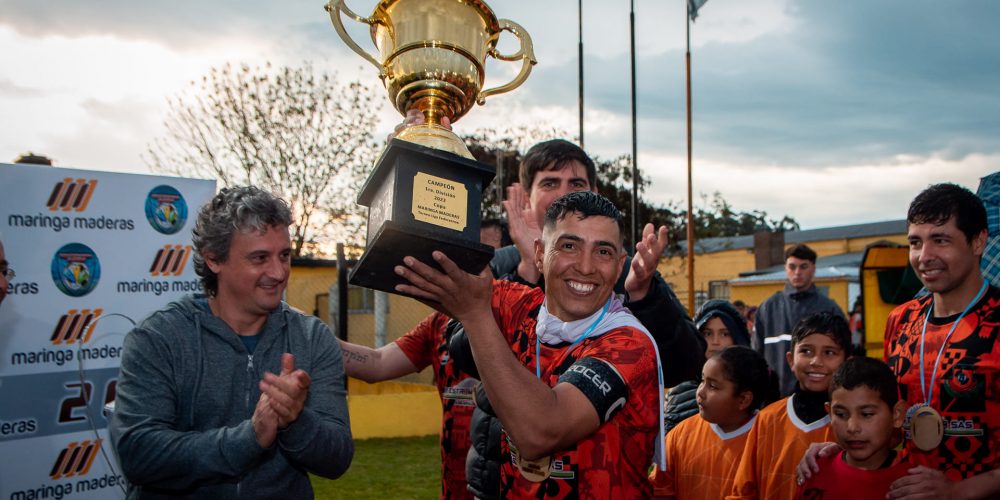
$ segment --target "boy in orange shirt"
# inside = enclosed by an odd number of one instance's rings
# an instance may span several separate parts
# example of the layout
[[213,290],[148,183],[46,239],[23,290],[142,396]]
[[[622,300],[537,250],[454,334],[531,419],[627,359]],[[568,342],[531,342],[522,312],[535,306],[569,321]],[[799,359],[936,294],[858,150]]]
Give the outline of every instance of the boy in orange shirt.
[[827,312],[804,317],[791,333],[792,350],[786,358],[797,380],[797,386],[793,395],[769,405],[758,414],[756,423],[751,430],[734,480],[734,486],[727,500],[750,500],[754,499],[787,500],[794,496],[797,488],[795,468],[810,443],[832,441],[833,433],[829,426],[830,418],[825,407],[833,374],[844,362],[851,348],[851,335],[845,319]]
[[840,498],[850,498],[854,500],[883,500],[895,480],[906,475],[912,464],[893,449],[894,437],[902,427],[906,403],[899,400],[895,376],[884,362],[871,358],[857,357],[846,361],[834,375],[830,390],[829,408],[831,423],[837,442],[846,451],[818,459],[820,470],[799,487],[796,499],[820,500]]

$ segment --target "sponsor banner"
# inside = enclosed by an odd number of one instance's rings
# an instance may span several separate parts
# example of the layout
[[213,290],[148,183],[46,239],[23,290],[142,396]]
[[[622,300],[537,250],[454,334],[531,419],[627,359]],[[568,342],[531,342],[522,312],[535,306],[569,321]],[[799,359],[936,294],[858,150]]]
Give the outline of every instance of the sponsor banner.
[[[125,336],[143,316],[135,317],[135,308],[126,302],[110,303],[103,305],[93,305],[84,301],[75,307],[60,310],[49,307],[40,307],[36,309],[37,316],[24,314],[13,315],[3,324],[15,332],[4,344],[0,344],[0,374],[5,377],[26,374],[85,370],[119,367],[122,342]],[[136,301],[144,304],[148,312],[163,306],[167,302]],[[173,299],[177,294],[171,294],[158,300]],[[11,299],[7,299],[0,308],[6,308]]]
[[0,470],[0,482],[4,499],[18,500],[49,499],[105,499],[124,498],[124,489],[127,483],[116,465],[112,467],[109,462],[114,460],[106,430],[99,430],[96,436],[91,432],[70,433],[52,437],[32,438],[15,441],[0,442],[0,453],[7,457],[17,457],[5,461]]
[[[118,373],[117,367],[95,370],[86,370],[81,373],[65,372],[55,372],[36,375],[4,377],[0,390],[0,400],[18,403],[0,406],[0,442],[21,439],[84,431],[92,432],[93,428],[104,429],[107,425],[107,419],[102,412],[104,404],[114,400]],[[51,395],[59,398],[38,398],[37,394]]]
[[[0,207],[0,229],[8,262],[17,273],[0,308],[0,401],[0,447],[11,456],[18,456],[17,472],[6,465],[0,469],[0,498],[53,498],[91,494],[90,498],[118,498],[121,490],[107,485],[115,473],[104,464],[96,477],[98,490],[79,485],[80,477],[93,475],[98,462],[79,459],[99,449],[94,430],[103,433],[108,423],[99,409],[113,397],[123,338],[143,317],[185,294],[201,291],[200,281],[193,270],[191,236],[194,214],[215,193],[214,181],[36,166],[0,164],[0,185],[6,187]],[[66,450],[62,469],[53,465],[52,455]]]

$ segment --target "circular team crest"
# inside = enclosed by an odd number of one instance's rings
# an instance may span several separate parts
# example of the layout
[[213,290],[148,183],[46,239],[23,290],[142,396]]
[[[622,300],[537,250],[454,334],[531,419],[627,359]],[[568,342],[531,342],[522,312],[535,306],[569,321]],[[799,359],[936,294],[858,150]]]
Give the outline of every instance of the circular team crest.
[[147,196],[145,203],[145,214],[148,221],[155,230],[163,234],[173,234],[179,232],[183,227],[188,216],[188,208],[186,202],[180,192],[168,185],[161,185],[152,189]]
[[948,393],[953,397],[965,398],[977,395],[981,396],[979,385],[974,375],[971,367],[959,365],[952,369],[951,377],[948,379],[946,387]]
[[69,243],[60,248],[53,257],[51,265],[51,272],[54,283],[64,294],[74,297],[80,297],[89,293],[97,286],[100,276],[100,262],[95,252],[87,246],[79,243]]

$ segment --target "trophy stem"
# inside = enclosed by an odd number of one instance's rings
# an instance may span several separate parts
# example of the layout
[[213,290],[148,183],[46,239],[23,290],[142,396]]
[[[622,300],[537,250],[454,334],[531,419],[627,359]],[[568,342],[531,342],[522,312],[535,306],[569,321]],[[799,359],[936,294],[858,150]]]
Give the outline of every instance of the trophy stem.
[[469,159],[475,159],[462,140],[450,130],[441,124],[444,117],[448,117],[450,121],[455,121],[455,114],[447,99],[443,98],[431,89],[423,90],[424,95],[411,99],[409,109],[419,109],[424,115],[425,123],[408,127],[398,134],[396,138],[436,149],[447,151]]

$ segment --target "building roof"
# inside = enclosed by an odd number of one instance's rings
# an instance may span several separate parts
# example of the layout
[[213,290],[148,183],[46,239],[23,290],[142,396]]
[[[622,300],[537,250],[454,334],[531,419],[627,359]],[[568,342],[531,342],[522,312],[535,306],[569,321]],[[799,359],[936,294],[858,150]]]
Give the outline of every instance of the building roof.
[[[818,241],[857,238],[902,234],[906,234],[906,223],[905,219],[804,230],[784,232],[785,245]],[[702,254],[741,249],[752,249],[754,245],[753,235],[708,238],[695,241],[696,253]],[[687,249],[687,240],[679,242],[681,255],[686,255]]]
[[[859,272],[864,256],[864,252],[854,252],[817,258],[814,280],[845,278],[849,281],[857,281],[859,277]],[[786,280],[786,276],[783,265],[777,265],[761,270],[741,273],[739,278],[729,280],[728,283],[733,284],[757,283],[762,282],[782,282]]]

